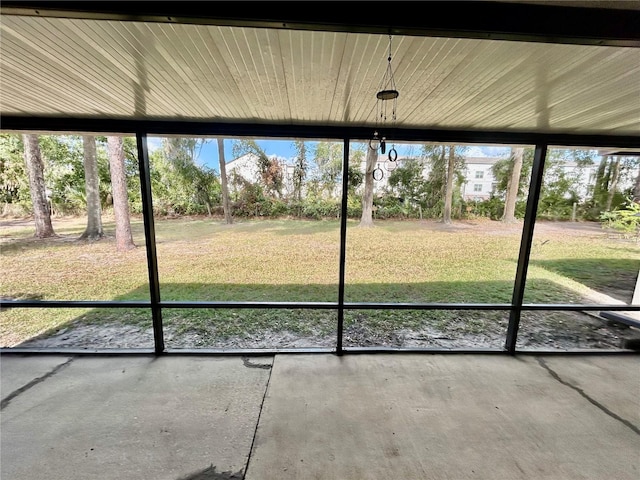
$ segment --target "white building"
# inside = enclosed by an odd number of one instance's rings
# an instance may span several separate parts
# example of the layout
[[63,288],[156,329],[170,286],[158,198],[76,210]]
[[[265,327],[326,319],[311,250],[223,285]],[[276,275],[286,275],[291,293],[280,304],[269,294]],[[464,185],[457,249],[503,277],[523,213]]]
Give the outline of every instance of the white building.
[[[257,183],[260,178],[260,174],[258,164],[258,157],[254,154],[248,153],[226,163],[226,170],[228,178],[233,178],[233,174],[240,176],[251,183]],[[286,159],[272,155],[267,157],[272,160],[276,160],[281,166],[283,174],[283,194],[287,195],[293,193],[293,177],[294,165],[288,163]],[[236,186],[231,183],[230,188],[235,192]]]
[[498,157],[466,157],[465,162],[466,167],[465,174],[465,182],[462,186],[462,196],[465,201],[483,201],[489,199],[495,188],[496,183],[493,175],[492,168],[496,162],[502,159]]
[[250,153],[248,153],[226,163],[226,170],[227,176],[231,178],[233,174],[239,175],[248,181],[254,183],[259,179],[259,173],[257,163],[257,157]]
[[[492,169],[494,165],[506,157],[491,157],[471,156],[465,158],[465,181],[461,188],[462,196],[465,201],[481,201],[488,200],[494,192],[497,183],[494,177]],[[569,161],[559,165],[566,175],[574,175],[578,186],[578,194],[582,200],[586,200],[592,194],[598,167],[598,162],[581,168],[574,162]],[[234,172],[240,175],[248,181],[253,183],[259,181],[259,173],[256,156],[252,154],[246,154],[227,163],[227,174]],[[380,161],[376,165],[374,192],[382,192],[387,189],[389,177],[393,170],[403,164],[408,158],[399,158],[393,163],[386,162],[386,156],[380,155]],[[280,163],[283,173],[283,194],[287,195],[293,193],[293,159],[289,160],[275,156],[270,156],[271,159],[275,159]],[[631,171],[626,171],[619,179],[618,190],[623,190],[633,186],[640,166]],[[428,178],[429,171],[428,164],[422,171],[424,178]],[[361,173],[365,171],[366,160],[362,160],[360,166]],[[341,191],[341,186],[336,184],[335,195],[339,195]]]

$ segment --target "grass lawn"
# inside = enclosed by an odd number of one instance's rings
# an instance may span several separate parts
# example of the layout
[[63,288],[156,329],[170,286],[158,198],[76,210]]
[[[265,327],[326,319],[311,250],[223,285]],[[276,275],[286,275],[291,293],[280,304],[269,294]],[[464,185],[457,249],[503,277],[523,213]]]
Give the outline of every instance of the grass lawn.
[[[162,300],[275,301],[338,301],[339,221],[276,220],[242,221],[230,226],[222,224],[218,219],[200,218],[156,219],[157,254]],[[522,225],[506,225],[486,220],[472,220],[446,225],[431,221],[378,221],[373,229],[360,229],[354,221],[348,222],[345,301],[349,302],[391,302],[510,303]],[[43,241],[32,238],[33,228],[31,222],[4,221],[1,237],[1,295],[6,298],[85,300],[147,300],[149,293],[142,220],[133,219],[134,239],[139,248],[122,254],[114,251],[113,220],[105,218],[106,239],[93,243],[77,242],[85,226],[85,218],[58,218],[53,221],[58,238]],[[636,243],[614,239],[596,228],[577,229],[557,224],[538,223],[531,257],[525,303],[609,303],[605,294],[616,300],[629,302],[640,266],[640,249]],[[198,332],[221,337],[257,333],[266,330],[325,334],[335,330],[336,311],[286,310],[245,310],[164,309],[162,318],[179,334]],[[0,346],[11,346],[43,332],[52,331],[72,322],[150,325],[150,313],[145,309],[15,309],[0,312]],[[424,312],[359,310],[345,314],[346,323],[365,322],[371,330],[389,331],[416,327],[426,321]],[[493,317],[487,313],[479,323],[477,312],[467,312],[462,322],[460,312],[434,312],[428,320],[441,326],[454,323],[470,333],[481,332]],[[494,317],[504,319],[504,312],[494,312]]]

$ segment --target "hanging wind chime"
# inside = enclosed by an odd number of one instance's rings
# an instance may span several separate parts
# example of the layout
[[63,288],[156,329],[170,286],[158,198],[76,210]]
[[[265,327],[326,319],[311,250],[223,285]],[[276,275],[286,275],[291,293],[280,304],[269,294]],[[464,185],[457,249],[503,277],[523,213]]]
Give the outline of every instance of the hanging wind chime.
[[[387,67],[376,96],[376,127],[373,136],[369,142],[369,147],[374,150],[379,150],[383,156],[386,152],[386,146],[387,140],[383,130],[391,123],[395,127],[397,108],[397,99],[400,93],[396,88],[394,76],[391,62],[392,58],[391,45],[392,38],[389,34],[389,51],[387,61]],[[393,144],[387,155],[384,165],[386,170],[390,172],[396,168],[397,152]],[[384,177],[384,173],[378,164],[373,173],[374,180],[380,180]]]

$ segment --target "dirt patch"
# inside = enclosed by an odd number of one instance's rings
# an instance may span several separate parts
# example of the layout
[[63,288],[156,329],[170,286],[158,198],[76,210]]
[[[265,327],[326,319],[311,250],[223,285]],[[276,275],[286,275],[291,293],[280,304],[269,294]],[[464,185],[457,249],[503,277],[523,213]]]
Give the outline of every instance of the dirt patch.
[[[443,328],[437,328],[427,323],[420,328],[391,331],[378,331],[362,323],[354,323],[344,328],[343,345],[349,347],[431,348],[436,349],[501,349],[505,344],[507,321],[483,320],[476,312],[467,318],[463,315]],[[593,313],[575,312],[523,312],[518,339],[518,348],[527,349],[563,350],[586,349],[619,349],[625,340],[640,339],[640,330],[620,323],[604,319]],[[336,348],[336,333],[303,335],[287,331],[265,331],[260,333],[216,339],[202,333],[188,332],[178,334],[173,326],[168,326],[163,330],[166,348],[177,349],[183,348],[192,349],[204,348],[221,349],[274,349],[321,348]],[[153,328],[113,324],[89,325],[78,324],[59,331],[51,335],[35,338],[16,346],[24,348],[55,348],[108,349],[154,348]],[[475,332],[469,332],[469,318],[473,318]]]
[[31,226],[33,223],[33,219],[29,218],[14,218],[6,220],[1,220],[0,223],[0,227],[6,227],[23,226],[21,227]]
[[[441,231],[450,231],[453,233],[463,230],[471,230],[477,233],[496,234],[495,235],[521,233],[523,228],[523,220],[507,223],[494,221],[484,218],[469,220],[458,220],[448,224],[435,220],[424,220],[419,223],[423,228]],[[596,237],[613,238],[621,237],[619,233],[602,227],[598,222],[543,221],[538,220],[535,226],[535,235],[548,234],[556,234],[564,236],[598,238]]]

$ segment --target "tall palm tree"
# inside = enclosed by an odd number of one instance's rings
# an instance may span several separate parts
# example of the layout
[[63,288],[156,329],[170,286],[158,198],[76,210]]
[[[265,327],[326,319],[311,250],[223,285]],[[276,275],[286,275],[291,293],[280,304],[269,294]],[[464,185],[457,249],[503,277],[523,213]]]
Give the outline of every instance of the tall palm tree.
[[126,251],[136,247],[133,241],[131,229],[125,168],[125,160],[123,142],[122,137],[112,136],[108,136],[107,141],[109,162],[114,212],[116,233],[116,249],[119,251]]
[[87,227],[79,239],[93,240],[98,240],[104,236],[101,215],[101,208],[96,150],[96,141],[94,136],[84,136],[83,138],[85,185],[87,212]]
[[42,160],[38,137],[36,134],[23,134],[24,156],[29,179],[30,191],[34,213],[35,227],[36,228],[35,237],[42,238],[51,237],[56,236],[51,221],[51,214],[48,200],[47,200],[44,176],[44,164]]

